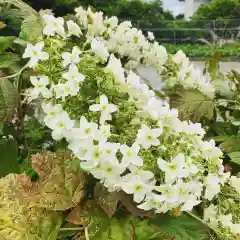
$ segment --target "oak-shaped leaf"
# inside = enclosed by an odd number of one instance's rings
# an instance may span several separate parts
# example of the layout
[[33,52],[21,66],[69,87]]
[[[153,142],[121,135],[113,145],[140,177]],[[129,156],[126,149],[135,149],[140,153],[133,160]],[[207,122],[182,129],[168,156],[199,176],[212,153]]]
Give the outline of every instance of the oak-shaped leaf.
[[25,40],[29,42],[34,43],[38,42],[39,38],[41,37],[43,28],[43,24],[41,18],[37,15],[30,15],[29,17],[23,20],[21,27],[21,31],[19,35],[19,38],[23,40]]
[[25,198],[29,201],[35,206],[52,210],[59,211],[64,211],[71,208],[76,207],[80,203],[84,196],[84,189],[87,177],[86,173],[74,171],[70,165],[71,157],[68,153],[64,152],[60,152],[56,153],[47,152],[33,156],[32,161],[32,168],[37,172],[39,176],[39,180],[33,183],[29,186],[24,185],[22,191]]
[[202,118],[211,119],[213,118],[214,112],[214,100],[206,96],[198,90],[197,89],[193,89],[185,90],[182,88],[177,88],[175,92],[170,95],[170,104],[172,108],[174,108],[178,109],[179,114],[179,118],[182,120],[190,120],[193,122],[199,122]]
[[33,207],[31,206],[30,202],[23,198],[20,189],[24,184],[31,185],[31,181],[25,174],[19,175],[14,174],[10,174],[5,177],[0,179],[0,239],[11,240],[51,240],[56,239],[60,227],[62,223],[62,217],[60,212],[56,212],[50,211],[46,209]]

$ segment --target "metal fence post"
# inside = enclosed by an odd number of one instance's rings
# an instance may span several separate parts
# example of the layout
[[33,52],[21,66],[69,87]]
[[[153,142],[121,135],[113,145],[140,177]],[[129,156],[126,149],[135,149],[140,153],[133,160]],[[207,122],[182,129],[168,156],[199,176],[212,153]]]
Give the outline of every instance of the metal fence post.
[[174,19],[174,44],[176,44],[176,24],[175,26],[176,23]]

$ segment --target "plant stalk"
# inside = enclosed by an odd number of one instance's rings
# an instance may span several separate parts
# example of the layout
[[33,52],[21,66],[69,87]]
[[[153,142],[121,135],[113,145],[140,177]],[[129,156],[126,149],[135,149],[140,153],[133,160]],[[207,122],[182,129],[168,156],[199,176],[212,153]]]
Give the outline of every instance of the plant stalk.
[[22,69],[18,72],[12,75],[1,77],[0,80],[5,79],[13,78],[18,76],[21,75],[22,72],[28,67],[28,63],[25,65],[24,65]]
[[82,231],[86,228],[84,227],[78,227],[76,228],[60,228],[60,232],[69,231]]

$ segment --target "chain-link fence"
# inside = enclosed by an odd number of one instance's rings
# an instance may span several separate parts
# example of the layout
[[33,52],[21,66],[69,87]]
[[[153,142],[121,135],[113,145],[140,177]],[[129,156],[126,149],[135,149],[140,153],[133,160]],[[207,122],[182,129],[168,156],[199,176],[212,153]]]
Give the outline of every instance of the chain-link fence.
[[200,42],[206,40],[212,43],[220,43],[225,42],[232,43],[240,41],[240,19],[227,19],[225,20],[202,20],[194,21],[196,20],[188,21],[181,20],[173,21],[157,21],[135,20],[131,21],[134,26],[141,29],[144,32],[150,31],[154,33],[156,39],[162,42],[177,43],[193,43]]
[[135,20],[131,23],[136,27],[140,28],[144,32],[151,31],[155,34],[156,39],[162,42],[177,43],[193,43],[200,42],[206,40],[212,43],[218,43],[225,42],[232,43],[240,41],[240,19],[228,19],[224,20],[197,20],[187,21],[183,20],[169,21],[157,21]]

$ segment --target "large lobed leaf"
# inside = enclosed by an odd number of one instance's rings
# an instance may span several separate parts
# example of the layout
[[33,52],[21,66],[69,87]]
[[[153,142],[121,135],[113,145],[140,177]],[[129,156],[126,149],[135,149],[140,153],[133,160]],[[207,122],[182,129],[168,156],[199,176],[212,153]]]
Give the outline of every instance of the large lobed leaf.
[[29,17],[22,21],[21,30],[19,37],[19,38],[27,41],[30,42],[36,43],[41,35],[42,34],[43,26],[43,25],[39,16],[35,15],[30,15]]
[[179,116],[181,120],[191,120],[192,122],[196,122],[200,121],[203,117],[208,119],[212,119],[213,118],[214,110],[214,101],[201,93],[199,90],[195,89],[185,90],[181,88],[182,89],[176,89],[178,90],[174,93],[170,95],[170,101],[171,107],[176,108],[177,108],[179,112]]
[[10,174],[4,178],[0,179],[0,239],[11,240],[52,240],[56,239],[63,219],[63,212],[68,209],[77,206],[83,198],[86,175],[77,171],[72,170],[71,163],[71,157],[68,153],[62,152],[54,153],[46,152],[46,153],[35,155],[32,160],[32,166],[39,176],[38,181],[33,181],[25,174],[18,175],[14,174]]
[[32,207],[28,201],[23,199],[21,193],[19,189],[22,184],[29,184],[29,180],[27,176],[23,174],[21,175],[10,174],[4,178],[0,179],[0,203],[0,239],[11,240],[52,240],[57,238],[57,234],[59,230],[62,220],[61,214],[56,212],[51,211],[41,208]]
[[33,156],[32,167],[39,175],[39,181],[31,183],[30,185],[24,185],[22,193],[25,198],[30,201],[32,205],[39,207],[57,211],[64,211],[73,207],[75,207],[80,203],[84,196],[84,189],[87,175],[85,173],[74,171],[71,166],[69,159],[71,158],[70,155],[64,152],[62,153],[49,153],[51,152]]

